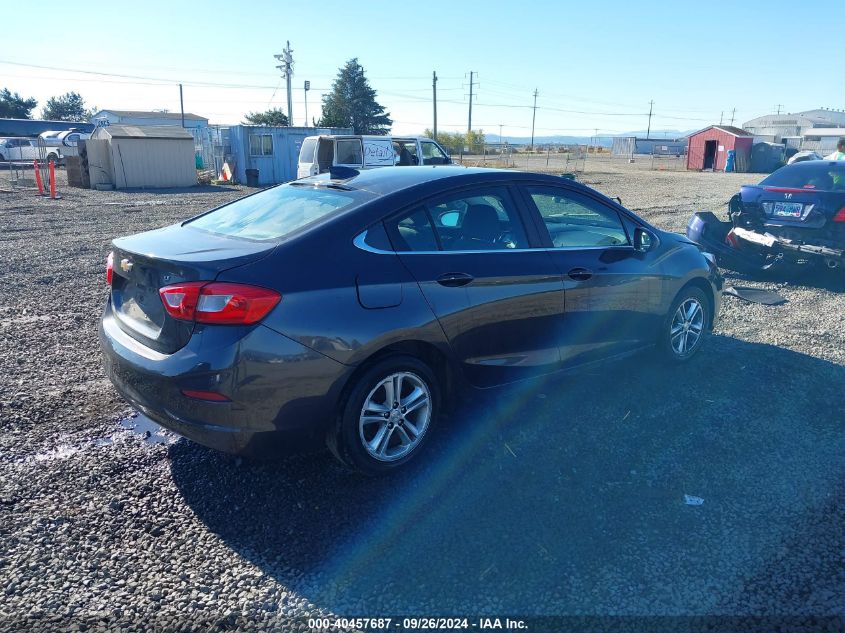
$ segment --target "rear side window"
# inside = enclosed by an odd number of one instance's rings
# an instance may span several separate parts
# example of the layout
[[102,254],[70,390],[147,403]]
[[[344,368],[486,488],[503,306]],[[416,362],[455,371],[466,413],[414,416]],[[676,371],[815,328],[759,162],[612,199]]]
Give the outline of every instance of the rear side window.
[[845,161],[807,161],[796,165],[782,167],[761,181],[760,185],[767,186],[798,188],[812,190],[845,190]]
[[300,163],[305,163],[309,164],[314,162],[316,143],[316,139],[306,139],[302,145],[298,161]]
[[302,188],[284,184],[239,200],[187,222],[190,226],[223,235],[256,240],[274,240],[282,238],[300,229],[355,205],[361,198],[350,192],[329,191],[315,188]]
[[404,252],[437,251],[438,245],[434,230],[428,215],[424,208],[418,208],[387,223],[388,231],[395,246],[395,250]]

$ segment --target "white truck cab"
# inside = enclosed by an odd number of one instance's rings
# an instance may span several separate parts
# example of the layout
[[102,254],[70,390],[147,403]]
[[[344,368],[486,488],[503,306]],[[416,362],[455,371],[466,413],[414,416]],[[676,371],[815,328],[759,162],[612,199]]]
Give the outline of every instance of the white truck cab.
[[432,139],[425,137],[402,137],[359,135],[323,135],[304,138],[298,160],[297,178],[302,178],[329,171],[332,166],[341,166],[359,169],[367,169],[390,166],[433,165],[442,165],[451,164],[451,160],[443,148]]

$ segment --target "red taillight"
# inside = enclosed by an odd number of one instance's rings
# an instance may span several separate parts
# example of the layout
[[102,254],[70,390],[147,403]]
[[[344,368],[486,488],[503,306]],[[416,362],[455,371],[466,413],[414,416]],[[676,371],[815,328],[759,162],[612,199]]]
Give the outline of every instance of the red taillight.
[[256,323],[266,316],[280,301],[281,295],[277,292],[264,288],[235,283],[198,281],[181,283],[163,288],[159,291],[164,307],[171,316],[177,319],[209,324],[240,325],[248,325]]
[[182,389],[181,392],[184,396],[195,399],[217,402],[227,402],[232,401],[228,397],[222,394],[212,391],[194,390]]
[[845,206],[843,206],[836,214],[833,219],[834,222],[845,222]]
[[107,257],[106,266],[106,284],[110,286],[112,284],[113,274],[113,263],[114,255],[111,251]]

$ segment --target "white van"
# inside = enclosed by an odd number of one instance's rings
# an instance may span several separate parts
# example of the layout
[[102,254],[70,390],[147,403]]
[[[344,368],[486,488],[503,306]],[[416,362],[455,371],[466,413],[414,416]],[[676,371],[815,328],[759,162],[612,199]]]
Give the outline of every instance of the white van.
[[390,166],[433,165],[442,165],[451,164],[451,160],[443,148],[432,139],[424,137],[403,137],[352,135],[323,135],[304,138],[298,160],[297,178],[302,178],[329,171],[332,166],[341,166],[362,169]]

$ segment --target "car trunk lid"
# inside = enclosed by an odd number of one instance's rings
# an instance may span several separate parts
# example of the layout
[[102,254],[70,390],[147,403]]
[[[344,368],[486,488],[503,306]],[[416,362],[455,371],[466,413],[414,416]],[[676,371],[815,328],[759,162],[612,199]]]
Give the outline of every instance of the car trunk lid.
[[112,310],[121,329],[140,342],[161,353],[173,353],[185,345],[193,334],[194,323],[173,318],[165,310],[158,291],[163,287],[187,281],[212,281],[222,271],[257,261],[270,253],[276,246],[275,242],[249,240],[216,234],[186,226],[176,225],[118,239],[113,242],[113,273],[111,291]]
[[765,224],[771,226],[787,226],[813,228],[821,228],[829,219],[828,208],[831,204],[830,193],[809,188],[799,188],[756,185],[758,186],[742,186],[741,195],[744,209],[756,209]]

